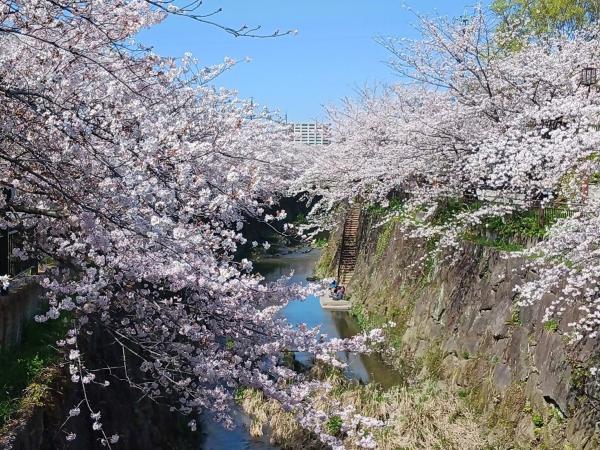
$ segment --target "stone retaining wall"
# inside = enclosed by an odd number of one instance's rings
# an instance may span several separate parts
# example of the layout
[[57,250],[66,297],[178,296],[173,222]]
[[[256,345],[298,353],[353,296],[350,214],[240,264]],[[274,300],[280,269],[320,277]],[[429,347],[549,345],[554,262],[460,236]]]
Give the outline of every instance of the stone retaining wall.
[[[453,262],[427,260],[427,243],[421,240],[407,239],[396,223],[373,229],[378,218],[367,218],[362,225],[359,259],[350,287],[352,302],[367,311],[373,316],[395,321],[400,338],[398,344],[403,359],[424,367],[435,362],[439,368],[437,375],[486,417],[492,431],[502,430],[511,440],[509,448],[599,449],[600,410],[593,397],[599,398],[589,377],[589,366],[600,363],[600,348],[597,342],[583,342],[571,347],[561,332],[574,317],[565,317],[559,322],[544,326],[542,316],[555,295],[548,294],[543,303],[529,308],[516,307],[514,287],[536,275],[522,270],[524,260],[509,257],[496,249],[465,242],[453,255]],[[329,248],[328,252],[335,255],[335,249]],[[335,233],[330,244],[335,246]]]

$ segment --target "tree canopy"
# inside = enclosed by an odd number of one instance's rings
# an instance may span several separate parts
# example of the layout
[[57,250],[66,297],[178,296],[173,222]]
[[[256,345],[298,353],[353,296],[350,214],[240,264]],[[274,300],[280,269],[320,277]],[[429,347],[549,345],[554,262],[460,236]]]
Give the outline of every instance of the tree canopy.
[[523,39],[529,36],[539,36],[556,31],[572,32],[585,26],[598,21],[600,14],[600,0],[494,0],[491,7],[494,13],[503,19],[499,29],[515,29],[519,35]]

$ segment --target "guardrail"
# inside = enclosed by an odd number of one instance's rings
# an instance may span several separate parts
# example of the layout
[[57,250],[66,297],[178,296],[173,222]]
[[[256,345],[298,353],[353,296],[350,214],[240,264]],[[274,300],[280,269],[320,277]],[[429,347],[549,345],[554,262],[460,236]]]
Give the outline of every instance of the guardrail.
[[18,247],[19,239],[18,231],[13,230],[0,230],[0,275],[8,275],[11,277],[15,277],[28,271],[37,266],[37,261],[33,260],[21,260],[20,258],[13,255],[13,250]]
[[573,216],[577,211],[572,205],[559,205],[551,205],[548,207],[537,207],[538,216],[540,224],[547,224],[552,222],[557,219],[565,218],[569,218]]

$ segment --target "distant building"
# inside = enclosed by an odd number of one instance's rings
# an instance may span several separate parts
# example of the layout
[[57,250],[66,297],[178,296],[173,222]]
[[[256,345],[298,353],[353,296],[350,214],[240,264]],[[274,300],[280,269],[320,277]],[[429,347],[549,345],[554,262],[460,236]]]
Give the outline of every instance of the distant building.
[[299,123],[293,124],[293,142],[299,142],[310,145],[327,145],[331,143],[330,130],[330,125],[328,124],[315,122],[311,123]]

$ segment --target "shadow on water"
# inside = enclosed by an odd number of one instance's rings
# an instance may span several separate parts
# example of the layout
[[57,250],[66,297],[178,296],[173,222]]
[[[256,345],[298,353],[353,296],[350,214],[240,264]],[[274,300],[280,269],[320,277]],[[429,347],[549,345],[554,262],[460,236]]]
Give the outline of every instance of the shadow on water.
[[[304,300],[292,302],[282,311],[291,324],[305,323],[310,327],[321,326],[321,332],[332,338],[344,338],[351,337],[362,332],[357,322],[348,312],[332,311],[323,310],[320,306],[319,298],[315,296],[310,296]],[[296,283],[307,284],[306,278],[312,276],[315,267],[320,255],[319,250],[314,250],[308,253],[296,253],[277,258],[271,258],[257,262],[254,268],[269,281],[274,281],[295,271],[291,281]],[[359,379],[364,382],[376,382],[386,389],[398,383],[399,375],[393,369],[386,365],[378,355],[362,355],[344,354],[339,356],[349,364],[347,376]],[[297,354],[297,359],[304,363],[310,362],[307,355]]]
[[[282,311],[291,324],[305,323],[310,327],[321,326],[321,332],[329,338],[344,338],[353,336],[361,332],[357,322],[348,312],[330,311],[323,310],[320,305],[318,297],[312,295],[303,300],[292,302]],[[307,284],[306,278],[312,276],[314,268],[320,255],[320,251],[314,250],[307,253],[295,253],[275,258],[263,259],[254,264],[256,271],[264,276],[267,281],[274,281],[293,272],[290,282],[294,283]],[[273,450],[277,447],[270,446],[267,442],[253,439],[247,432],[248,419],[239,412],[236,421],[239,426],[232,430],[227,430],[217,424],[206,423],[205,430],[205,439],[202,449],[207,450]],[[386,388],[396,385],[400,377],[396,372],[384,363],[378,355],[355,355],[346,353],[338,355],[348,363],[347,376],[366,382],[375,382]],[[295,356],[300,362],[310,363],[309,355],[300,353]]]
[[277,450],[277,448],[269,444],[266,439],[256,439],[251,437],[248,431],[250,420],[239,411],[237,411],[234,416],[235,428],[231,430],[226,429],[220,424],[215,423],[209,418],[204,419],[202,450]]

